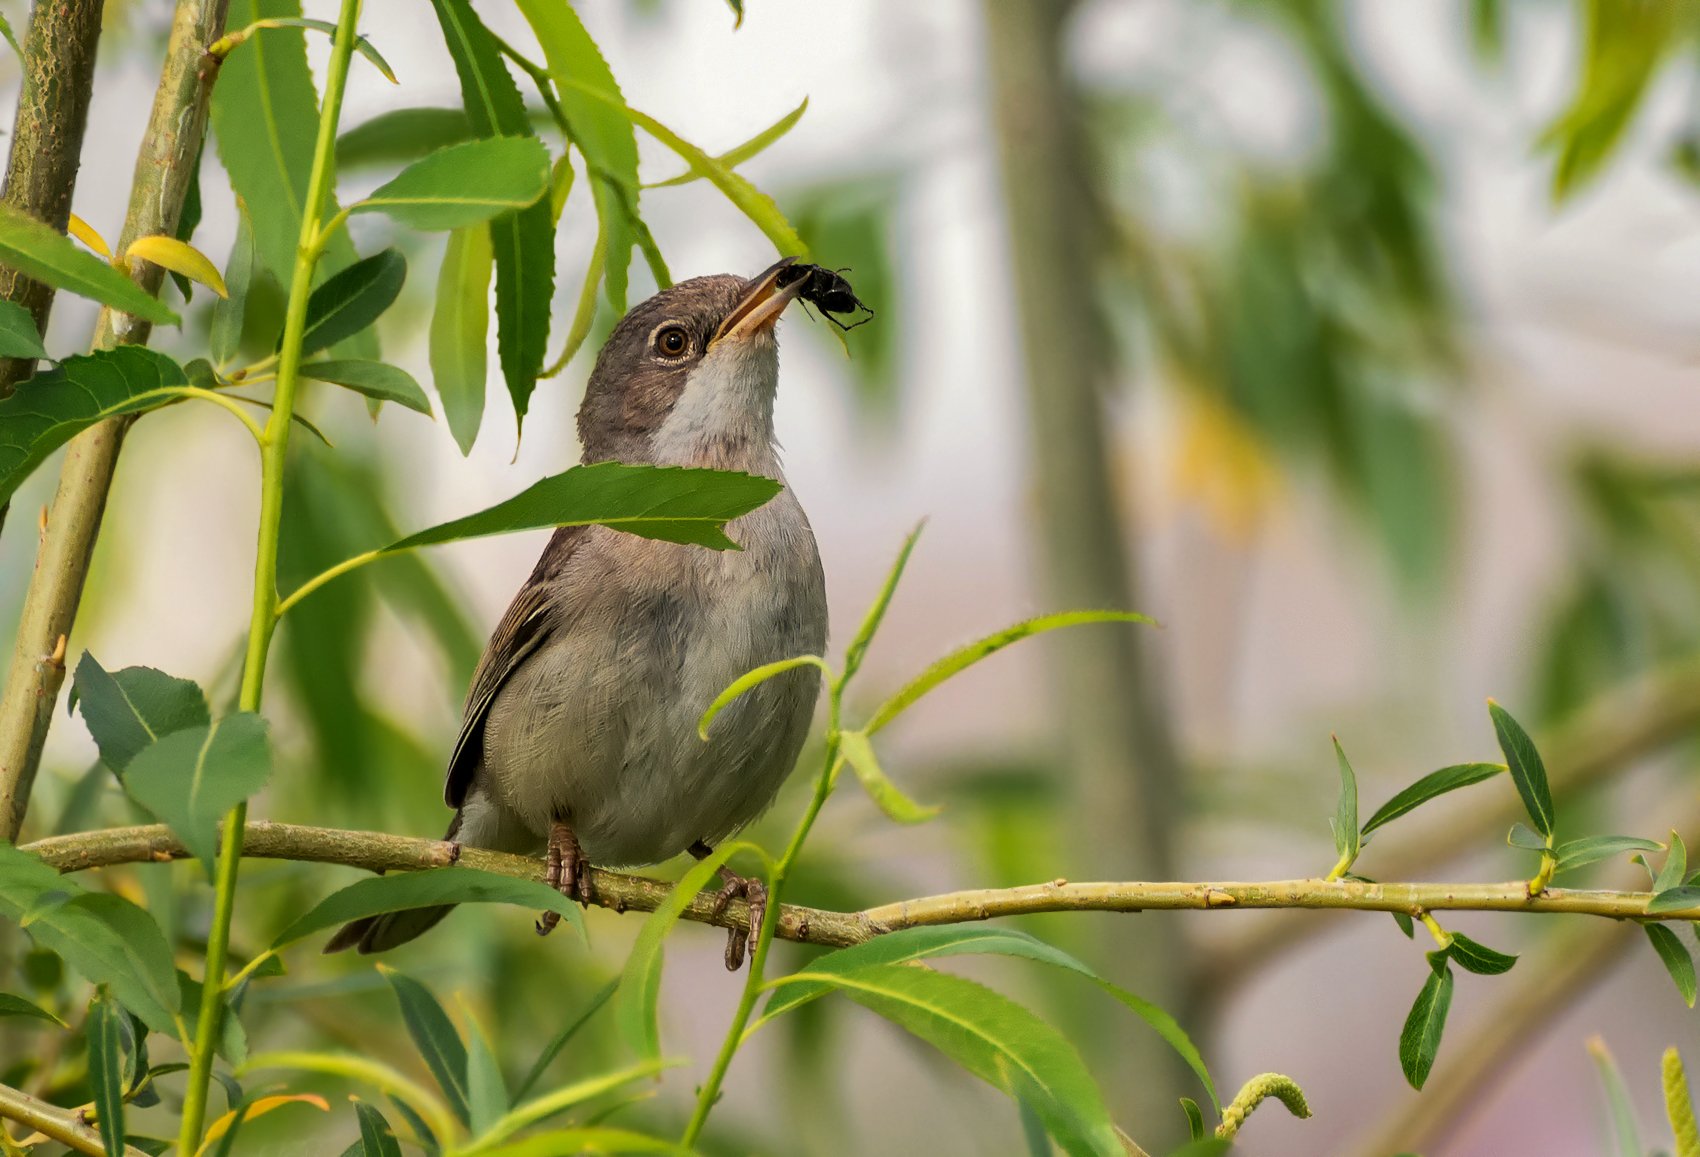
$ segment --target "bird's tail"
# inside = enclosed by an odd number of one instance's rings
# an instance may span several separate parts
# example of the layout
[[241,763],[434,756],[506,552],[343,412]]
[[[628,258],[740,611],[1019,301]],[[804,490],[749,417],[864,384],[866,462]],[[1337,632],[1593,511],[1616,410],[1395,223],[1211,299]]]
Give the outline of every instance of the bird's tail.
[[[455,905],[439,905],[384,913],[356,920],[344,925],[324,947],[323,952],[329,954],[356,947],[361,954],[379,953],[395,948],[423,934],[446,916]],[[458,811],[444,838],[453,841],[460,833],[461,815]]]

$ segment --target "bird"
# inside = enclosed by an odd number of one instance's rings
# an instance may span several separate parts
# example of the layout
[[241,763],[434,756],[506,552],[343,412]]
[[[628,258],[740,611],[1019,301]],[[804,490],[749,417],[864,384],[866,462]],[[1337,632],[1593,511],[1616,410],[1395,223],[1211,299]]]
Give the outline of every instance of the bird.
[[[760,684],[717,715],[705,743],[696,730],[705,708],[735,679],[766,662],[824,652],[828,629],[825,577],[811,523],[783,475],[773,419],[779,367],[776,323],[812,278],[787,258],[750,279],[726,273],[679,282],[632,307],[616,325],[597,357],[577,418],[583,461],[712,468],[767,476],[783,485],[776,498],[725,527],[739,549],[722,551],[645,539],[601,525],[558,527],[495,629],[473,676],[445,777],[444,801],[456,811],[445,838],[463,845],[546,857],[548,883],[583,903],[594,900],[591,868],[655,865],[688,851],[699,858],[768,808],[801,752],[821,687],[816,668],[803,666]],[[410,941],[441,921],[453,905],[385,913],[348,923],[324,947],[377,954]],[[722,868],[721,909],[738,894],[750,900],[750,929],[759,928],[767,897],[762,883]],[[742,963],[749,932],[733,929],[725,961],[735,971]],[[546,911],[537,931],[548,932],[560,917]]]

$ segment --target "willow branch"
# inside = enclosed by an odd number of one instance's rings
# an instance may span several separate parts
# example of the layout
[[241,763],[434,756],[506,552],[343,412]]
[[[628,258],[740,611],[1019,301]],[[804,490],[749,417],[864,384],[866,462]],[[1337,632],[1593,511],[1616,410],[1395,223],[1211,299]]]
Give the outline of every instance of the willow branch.
[[[99,1157],[104,1157],[106,1150],[98,1130],[75,1115],[9,1086],[0,1085],[0,1118],[16,1121],[30,1129],[77,1152]],[[126,1144],[122,1150],[126,1157],[143,1157],[142,1151]]]
[[[1522,880],[1500,883],[1367,883],[1314,878],[1263,882],[1050,882],[999,889],[978,889],[910,899],[849,913],[783,904],[778,935],[792,941],[843,947],[907,928],[975,922],[1002,917],[1064,911],[1132,912],[1166,910],[1308,909],[1395,912],[1488,911],[1588,915],[1618,919],[1690,921],[1700,919],[1700,906],[1648,914],[1649,892],[1555,888],[1531,898]],[[258,821],[245,824],[243,857],[340,864],[379,872],[427,869],[457,864],[517,878],[543,879],[543,863],[538,859],[412,837]],[[129,863],[162,862],[189,856],[185,847],[164,825],[143,825],[44,838],[21,848],[64,873]],[[597,905],[617,911],[653,911],[673,887],[666,881],[597,869],[593,877]],[[711,894],[696,897],[683,913],[686,920],[722,927],[748,928],[748,905],[738,899],[716,915]]]
[[[0,708],[0,838],[14,839],[21,828],[57,697],[64,680],[66,639],[72,628],[128,418],[107,419],[77,436],[69,444],[27,592]],[[118,252],[139,236],[155,234],[175,235],[204,135],[207,109],[216,69],[203,50],[222,33],[228,0],[179,0],[151,115],[139,150]],[[94,345],[99,348],[146,343],[152,325],[131,315],[102,310]],[[132,263],[128,274],[150,293],[157,293],[165,271],[151,262]]]
[[[1700,659],[1692,658],[1669,665],[1595,700],[1554,731],[1537,736],[1537,744],[1545,756],[1553,795],[1562,800],[1603,784],[1653,754],[1700,729]],[[1475,851],[1497,845],[1512,823],[1524,817],[1516,794],[1506,791],[1501,799],[1464,814],[1428,823],[1401,823],[1401,837],[1378,840],[1360,859],[1360,868],[1371,875],[1401,878],[1420,875]],[[1259,972],[1275,955],[1304,943],[1315,923],[1302,916],[1273,917],[1201,955],[1196,982],[1198,991],[1214,993],[1217,1000],[1235,983]]]

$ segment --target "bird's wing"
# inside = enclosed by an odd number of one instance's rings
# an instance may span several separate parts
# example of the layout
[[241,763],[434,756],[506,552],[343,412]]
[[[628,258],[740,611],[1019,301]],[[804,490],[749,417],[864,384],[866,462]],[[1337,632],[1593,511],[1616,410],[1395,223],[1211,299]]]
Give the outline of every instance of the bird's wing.
[[552,582],[588,527],[559,527],[530,576],[496,627],[475,672],[465,707],[462,725],[448,764],[444,790],[445,803],[457,809],[464,802],[482,757],[484,729],[489,710],[499,690],[550,634],[551,602],[556,593]]

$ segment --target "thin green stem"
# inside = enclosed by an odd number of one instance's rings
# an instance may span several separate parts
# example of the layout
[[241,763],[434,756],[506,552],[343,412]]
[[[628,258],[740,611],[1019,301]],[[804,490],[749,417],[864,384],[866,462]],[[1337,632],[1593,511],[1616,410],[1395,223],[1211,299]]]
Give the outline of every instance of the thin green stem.
[[[354,49],[361,0],[343,0],[325,82],[321,114],[278,359],[273,408],[263,434],[261,498],[252,611],[239,702],[243,711],[256,711],[261,703],[267,654],[276,625],[278,548],[286,461],[308,304],[318,257],[322,217],[334,187],[334,148],[343,95]],[[179,1133],[178,1152],[187,1155],[198,1151],[204,1125],[212,1065],[222,1021],[226,965],[247,810],[245,803],[237,805],[225,818],[216,873],[215,907],[208,937],[201,1003]]]
[[748,975],[736,1011],[710,1073],[700,1088],[693,1113],[680,1142],[681,1148],[692,1149],[702,1133],[731,1063],[744,1040],[747,1027],[763,988],[766,961],[778,928],[784,885],[819,814],[832,791],[838,757],[841,702],[844,682],[842,678],[829,684],[829,717],[826,749],[812,798],[783,855],[771,870],[768,886],[768,902],[750,959]]
[[276,604],[273,614],[275,619],[280,619],[300,601],[330,581],[379,558],[385,554],[384,550],[374,549],[344,560],[307,580]]

